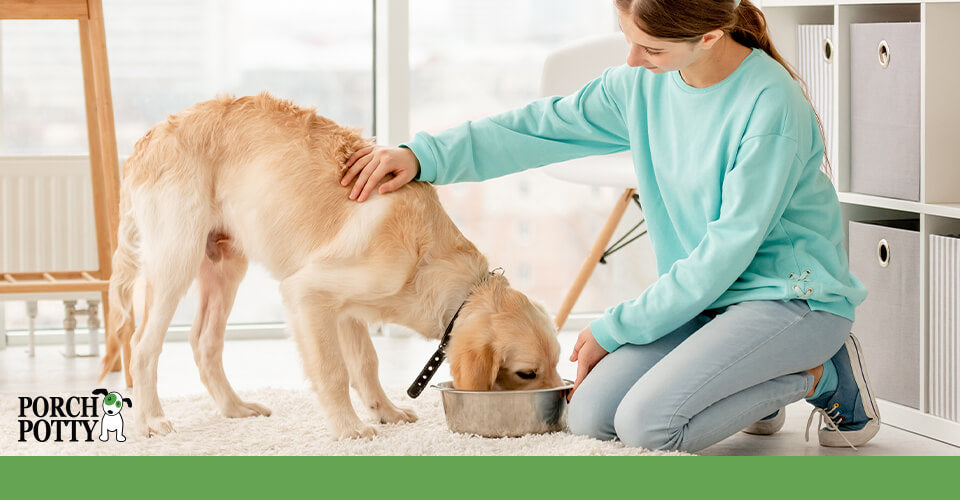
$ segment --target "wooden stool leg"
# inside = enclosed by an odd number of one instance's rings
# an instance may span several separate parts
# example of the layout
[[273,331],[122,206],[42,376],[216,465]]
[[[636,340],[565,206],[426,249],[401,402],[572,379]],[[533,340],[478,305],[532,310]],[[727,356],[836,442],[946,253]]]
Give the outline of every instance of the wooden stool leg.
[[562,329],[572,309],[604,252],[611,238],[633,197],[635,190],[631,188],[625,190],[615,205],[582,266],[573,284],[567,294],[558,312],[555,321],[558,330]]
[[132,375],[130,370],[131,352],[131,345],[129,339],[123,342],[122,349],[123,349],[122,353],[123,367],[125,378],[126,387],[130,388],[133,387]]
[[102,278],[109,279],[112,255],[116,245],[116,237],[118,224],[119,170],[107,55],[102,13],[99,1],[90,1],[90,20],[79,20],[80,42],[86,105],[88,136],[91,164],[91,175],[94,199],[94,211],[98,240],[98,257]]
[[[89,19],[79,19],[79,28],[91,166],[91,175],[94,199],[94,211],[97,233],[100,276],[108,280],[111,274],[111,260],[116,244],[118,222],[119,170],[113,112],[102,5],[100,0],[88,1]],[[110,316],[109,293],[103,292],[104,329],[108,340],[117,336],[116,325]],[[119,359],[110,369],[120,370]],[[124,344],[124,352],[129,352],[129,346]]]
[[[102,301],[101,302],[102,308],[103,326],[105,334],[105,342],[104,347],[106,352],[110,352],[106,344],[110,341],[110,335],[117,336],[116,326],[114,323],[114,318],[111,317],[110,312],[109,292],[104,290],[101,294]],[[109,369],[114,372],[121,370],[121,359],[118,358]]]

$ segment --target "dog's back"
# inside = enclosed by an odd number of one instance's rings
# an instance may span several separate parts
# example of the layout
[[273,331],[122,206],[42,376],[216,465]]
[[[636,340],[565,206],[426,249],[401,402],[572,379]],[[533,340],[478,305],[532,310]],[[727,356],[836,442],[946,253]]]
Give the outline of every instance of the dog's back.
[[[442,211],[432,186],[415,183],[391,197],[377,197],[361,205],[347,199],[348,189],[338,184],[348,155],[370,143],[355,130],[343,127],[309,110],[264,94],[237,98],[223,97],[197,104],[157,125],[140,141],[124,170],[124,191],[153,199],[132,204],[148,207],[197,202],[191,213],[199,231],[204,225],[209,232],[227,237],[235,248],[254,261],[262,262],[278,280],[300,268],[309,254],[326,245],[339,244],[335,251],[347,251],[367,235],[403,211],[406,218],[421,219],[425,213],[432,218]],[[167,216],[158,207],[155,217]],[[411,228],[422,224],[409,220]]]

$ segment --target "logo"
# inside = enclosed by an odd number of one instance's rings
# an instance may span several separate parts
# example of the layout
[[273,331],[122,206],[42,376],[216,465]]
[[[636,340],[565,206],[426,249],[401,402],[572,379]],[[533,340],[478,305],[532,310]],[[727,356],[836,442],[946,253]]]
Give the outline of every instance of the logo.
[[[19,417],[19,442],[33,441],[44,442],[51,440],[55,442],[77,442],[82,441],[93,442],[97,422],[100,426],[99,441],[109,441],[109,432],[115,432],[115,439],[119,442],[125,441],[121,412],[124,406],[132,407],[132,401],[117,392],[109,392],[105,389],[99,388],[92,392],[95,396],[104,395],[101,405],[97,404],[98,397],[80,396],[65,397],[55,396],[19,397],[20,408]],[[97,408],[102,408],[103,413],[102,418]]]
[[132,408],[132,401],[128,398],[123,398],[118,392],[107,392],[107,389],[99,388],[93,391],[93,394],[101,395],[105,395],[102,405],[105,414],[101,420],[101,425],[100,440],[105,442],[109,440],[109,432],[115,432],[116,441],[121,442],[127,440],[123,434],[123,420],[120,414],[124,404]]

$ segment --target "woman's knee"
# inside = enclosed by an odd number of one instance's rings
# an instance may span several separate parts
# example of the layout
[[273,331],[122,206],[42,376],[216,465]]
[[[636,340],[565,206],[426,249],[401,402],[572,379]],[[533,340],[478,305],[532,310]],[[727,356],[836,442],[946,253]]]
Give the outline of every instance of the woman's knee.
[[643,398],[631,397],[627,396],[621,403],[614,416],[614,428],[617,436],[624,445],[652,450],[677,450],[682,436],[685,419],[668,412],[659,411],[655,401],[650,401]]
[[614,431],[613,412],[605,409],[611,407],[616,408],[616,403],[599,400],[596,394],[583,390],[584,386],[580,386],[569,404],[567,410],[567,425],[572,434],[586,436],[601,440],[611,440],[616,438]]

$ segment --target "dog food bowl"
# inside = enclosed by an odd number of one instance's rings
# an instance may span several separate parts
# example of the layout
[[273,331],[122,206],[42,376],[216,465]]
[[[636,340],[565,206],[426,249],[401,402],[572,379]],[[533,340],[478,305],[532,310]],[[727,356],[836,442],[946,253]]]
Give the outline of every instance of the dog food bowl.
[[566,429],[566,417],[567,395],[574,384],[570,380],[564,380],[565,385],[549,389],[506,391],[470,391],[453,389],[453,382],[445,382],[432,386],[441,391],[441,397],[448,427],[453,432],[479,435],[485,437],[517,437],[528,434],[537,434],[561,431]]

